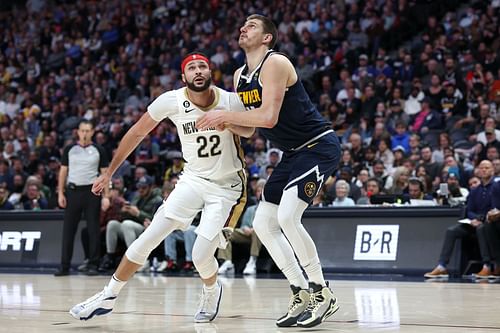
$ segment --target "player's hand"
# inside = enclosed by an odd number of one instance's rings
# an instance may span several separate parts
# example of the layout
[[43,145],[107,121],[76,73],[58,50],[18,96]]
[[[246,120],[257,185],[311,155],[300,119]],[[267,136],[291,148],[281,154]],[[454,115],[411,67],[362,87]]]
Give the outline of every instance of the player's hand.
[[110,177],[106,175],[101,175],[96,179],[95,179],[93,183],[92,190],[90,191],[96,195],[101,195],[101,194],[107,185],[108,187],[110,183]]
[[205,130],[209,128],[217,128],[221,126],[224,126],[226,112],[221,110],[212,110],[214,111],[209,111],[204,114],[196,120],[196,128],[200,130]]

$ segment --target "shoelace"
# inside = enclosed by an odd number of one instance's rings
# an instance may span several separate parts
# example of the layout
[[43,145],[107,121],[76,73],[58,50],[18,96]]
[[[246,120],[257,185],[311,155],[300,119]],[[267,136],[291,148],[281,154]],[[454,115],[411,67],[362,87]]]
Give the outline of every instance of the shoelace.
[[209,297],[215,292],[207,292],[204,290],[202,290],[202,292],[199,307],[200,310],[198,311],[201,313],[207,313],[207,309],[210,309],[212,297]]
[[320,307],[322,301],[323,303],[324,299],[321,289],[320,291],[314,292],[310,294],[310,300],[308,305],[305,311],[313,313],[314,312]]
[[289,307],[289,312],[293,312],[301,303],[302,305],[302,301],[300,297],[300,293],[295,293],[297,294],[293,294],[293,298],[290,300]]

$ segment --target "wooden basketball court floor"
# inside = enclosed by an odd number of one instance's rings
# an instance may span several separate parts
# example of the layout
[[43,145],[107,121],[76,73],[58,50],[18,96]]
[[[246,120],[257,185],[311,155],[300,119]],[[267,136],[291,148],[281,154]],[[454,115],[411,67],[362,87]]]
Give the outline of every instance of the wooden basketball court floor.
[[57,278],[47,274],[0,274],[0,333],[61,332],[189,332],[202,333],[229,332],[233,333],[256,332],[463,332],[500,332],[500,284],[488,282],[473,284],[454,283],[330,280],[332,287],[339,300],[340,310],[321,325],[313,329],[279,328],[275,326],[275,319],[284,313],[288,303],[289,291],[286,280],[224,277],[220,279],[223,285],[223,296],[219,316],[210,324],[195,324],[192,319],[197,307],[201,283],[197,277],[171,277],[137,274],[121,292],[112,315],[96,318],[86,322],[73,319],[68,312],[71,306],[91,296],[107,283],[109,276],[90,277],[75,275]]

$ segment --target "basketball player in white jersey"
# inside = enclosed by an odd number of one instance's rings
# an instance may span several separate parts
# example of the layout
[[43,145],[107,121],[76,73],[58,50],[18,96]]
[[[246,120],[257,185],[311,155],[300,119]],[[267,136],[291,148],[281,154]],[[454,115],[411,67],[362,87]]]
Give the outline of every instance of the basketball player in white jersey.
[[70,311],[72,316],[81,320],[87,320],[95,316],[109,314],[112,310],[116,299],[121,289],[132,276],[146,261],[150,253],[168,234],[177,229],[186,230],[198,212],[202,212],[201,221],[196,231],[198,236],[194,245],[192,257],[195,266],[204,284],[199,308],[194,318],[195,322],[210,322],[217,316],[222,293],[222,287],[217,280],[218,263],[214,256],[217,247],[224,241],[221,230],[225,227],[234,227],[244,207],[246,200],[246,177],[244,171],[243,153],[240,144],[239,135],[248,137],[253,134],[254,128],[235,126],[212,128],[202,131],[196,129],[195,120],[208,110],[225,109],[236,111],[244,111],[244,107],[236,94],[230,93],[211,85],[211,75],[208,58],[199,53],[187,55],[181,66],[183,81],[187,87],[164,93],[149,105],[148,110],[132,128],[125,134],[107,171],[94,182],[92,190],[97,196],[109,185],[112,175],[125,159],[157,124],[167,117],[173,121],[178,130],[186,163],[184,171],[173,191],[156,212],[151,224],[127,250],[118,268],[104,290],[83,302],[74,306]]

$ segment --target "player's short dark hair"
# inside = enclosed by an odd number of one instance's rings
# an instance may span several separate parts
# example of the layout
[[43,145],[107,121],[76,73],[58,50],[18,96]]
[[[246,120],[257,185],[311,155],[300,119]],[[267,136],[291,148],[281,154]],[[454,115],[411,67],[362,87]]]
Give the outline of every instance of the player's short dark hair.
[[247,21],[251,19],[255,19],[261,21],[263,26],[264,33],[273,35],[272,36],[272,40],[270,41],[268,45],[270,49],[274,48],[278,40],[278,31],[275,25],[272,20],[271,20],[265,16],[257,14],[254,14],[247,17]]

